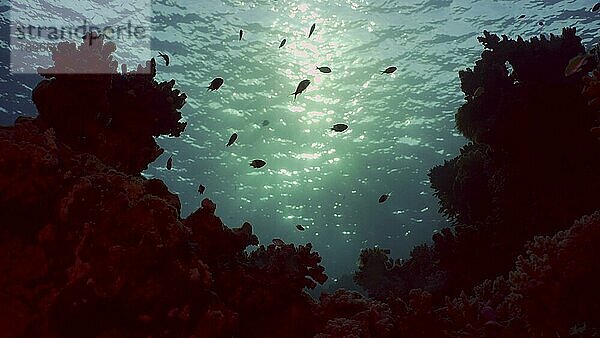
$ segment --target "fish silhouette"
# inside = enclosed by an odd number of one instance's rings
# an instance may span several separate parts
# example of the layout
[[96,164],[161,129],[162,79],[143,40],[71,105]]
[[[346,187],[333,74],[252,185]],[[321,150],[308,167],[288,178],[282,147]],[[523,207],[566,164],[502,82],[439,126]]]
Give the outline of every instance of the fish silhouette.
[[298,85],[295,92],[289,95],[294,95],[294,100],[295,100],[297,95],[302,93],[308,86],[310,84],[310,80],[302,80]]
[[165,66],[169,66],[170,62],[170,59],[168,55],[166,54],[164,54],[160,52],[159,53],[158,57],[159,56],[163,58],[165,62]]
[[238,136],[237,133],[233,133],[230,137],[228,143],[227,142],[226,147],[228,147],[232,145],[236,140]]
[[251,166],[255,168],[260,168],[267,164],[266,163],[265,161],[259,159],[255,159],[250,163],[250,167]]
[[310,29],[309,33],[308,38],[310,38],[314,31],[316,27],[316,25],[317,24],[313,23]]
[[342,132],[344,131],[349,127],[345,124],[343,124],[339,123],[341,124],[336,124],[330,129],[337,132]]
[[380,73],[382,74],[389,74],[394,73],[397,69],[397,67],[391,66],[393,67],[389,67],[385,69],[385,70]]
[[207,88],[208,88],[207,91],[212,91],[217,90],[221,87],[224,82],[224,81],[222,78],[218,77],[214,79],[213,79]]

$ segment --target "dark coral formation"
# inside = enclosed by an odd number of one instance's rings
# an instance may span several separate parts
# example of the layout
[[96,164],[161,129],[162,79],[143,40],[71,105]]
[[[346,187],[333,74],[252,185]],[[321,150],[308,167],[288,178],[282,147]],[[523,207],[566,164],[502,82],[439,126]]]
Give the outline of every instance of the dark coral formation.
[[[259,243],[248,222],[237,229],[227,228],[215,214],[216,205],[208,199],[203,200],[200,208],[186,219],[180,217],[180,201],[160,180],[143,178],[139,173],[163,151],[152,138],[159,135],[179,135],[186,124],[178,122],[185,95],[173,88],[174,81],[159,83],[153,80],[156,71],[154,61],[134,72],[119,75],[110,55],[115,47],[99,38],[91,45],[60,45],[54,56],[55,66],[42,72],[47,78],[35,90],[33,96],[40,113],[37,119],[17,119],[15,126],[0,129],[0,264],[0,330],[3,337],[259,337],[295,328],[299,336],[308,337],[314,334],[316,325],[304,325],[303,320],[311,316],[316,303],[303,291],[327,280],[319,255],[309,245],[276,247],[272,245],[249,254],[244,250]],[[64,74],[69,69],[80,74]]]
[[[592,213],[600,207],[600,195],[595,192],[600,190],[600,147],[588,130],[597,124],[598,113],[581,93],[585,84],[581,76],[597,65],[597,60],[591,58],[581,71],[571,76],[565,76],[564,70],[570,59],[585,51],[573,29],[565,28],[561,36],[513,40],[486,32],[478,39],[486,48],[474,68],[460,72],[461,87],[467,99],[456,115],[456,124],[459,131],[472,142],[463,147],[456,158],[432,169],[429,175],[432,186],[440,202],[440,211],[454,222],[454,227],[433,235],[434,246],[414,249],[418,256],[389,268],[386,279],[396,286],[403,282],[406,286],[394,294],[404,297],[417,285],[430,292],[439,300],[442,295],[457,295],[460,291],[469,289],[485,278],[493,278],[508,271],[527,240],[538,234],[550,234],[565,228],[581,215]],[[382,293],[371,288],[373,295]]]
[[[588,282],[598,283],[598,263],[588,242],[597,240],[596,220],[587,225],[589,238],[561,239],[565,234],[582,231],[581,223],[552,237],[539,237],[525,246],[535,235],[549,235],[568,228],[575,220],[600,208],[600,179],[600,144],[590,129],[599,125],[600,91],[598,60],[592,57],[575,75],[565,76],[564,70],[570,59],[585,52],[574,29],[564,29],[561,36],[513,40],[486,32],[479,39],[486,48],[474,69],[460,72],[461,87],[467,99],[456,115],[457,129],[472,142],[462,148],[458,157],[430,170],[430,181],[440,204],[440,209],[455,225],[433,235],[433,245],[416,246],[408,260],[392,260],[379,250],[363,250],[355,279],[371,296],[383,301],[400,303],[400,313],[411,313],[410,306],[397,299],[409,299],[418,287],[426,293],[431,305],[428,314],[397,325],[399,329],[413,327],[398,334],[432,337],[467,336],[533,337],[554,335],[567,336],[577,329],[588,335],[600,326],[600,312],[592,308],[597,299],[583,299],[581,295],[597,293]],[[560,271],[574,264],[584,269],[573,273]],[[516,260],[518,265],[506,278],[496,276],[507,275]],[[526,247],[528,258],[517,258]],[[475,287],[473,297],[464,294]],[[574,242],[580,242],[581,249]]]
[[159,83],[155,81],[156,67],[154,59],[148,61],[145,67],[140,67],[135,71],[122,74],[117,73],[117,62],[111,59],[116,48],[113,42],[104,43],[104,37],[94,35],[93,43],[88,43],[91,35],[87,34],[82,45],[77,46],[73,43],[60,43],[53,54],[54,66],[47,69],[40,69],[40,74],[47,78],[39,83],[33,93],[33,100],[39,112],[37,122],[45,128],[52,128],[63,142],[75,150],[94,154],[104,162],[127,174],[135,174],[143,170],[163,152],[152,138],[161,135],[179,136],[187,124],[179,121],[182,115],[179,111],[185,102],[186,95],[173,87],[175,80]]
[[597,59],[585,65],[581,72],[566,78],[563,70],[570,59],[584,50],[574,30],[565,29],[560,37],[516,41],[486,33],[480,40],[487,48],[473,70],[461,72],[461,83],[468,100],[457,112],[457,128],[473,142],[462,148],[458,157],[432,169],[429,176],[443,213],[455,223],[433,236],[433,245],[417,245],[406,260],[388,258],[389,251],[376,248],[363,250],[354,279],[372,298],[345,289],[322,294],[318,303],[304,291],[327,281],[319,255],[308,245],[267,245],[250,252],[246,248],[259,243],[249,222],[230,230],[216,214],[216,205],[208,199],[201,200],[200,208],[184,220],[180,215],[181,202],[160,180],[143,178],[139,173],[163,151],[153,139],[160,135],[179,136],[186,124],[179,122],[186,95],[174,88],[175,81],[156,83],[154,60],[132,72],[119,74],[111,55],[115,47],[96,36],[92,45],[62,45],[54,53],[55,66],[40,72],[46,76],[32,94],[40,113],[38,119],[18,119],[14,127],[0,127],[0,332],[3,337],[262,337],[376,338],[391,337],[588,337],[600,336],[600,302],[597,246],[600,241],[600,182],[600,144],[590,129],[597,126],[600,97],[600,71],[581,76],[598,65]]
[[389,305],[375,300],[366,299],[356,292],[348,291],[341,289],[331,294],[322,294],[320,298],[319,319],[322,328],[315,337],[320,338],[353,337],[390,337],[394,326],[394,316],[392,310]]

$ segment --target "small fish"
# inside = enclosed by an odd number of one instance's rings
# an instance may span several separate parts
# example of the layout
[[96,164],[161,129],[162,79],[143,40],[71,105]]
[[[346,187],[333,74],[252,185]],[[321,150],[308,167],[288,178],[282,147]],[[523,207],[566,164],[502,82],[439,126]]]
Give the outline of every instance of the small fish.
[[478,98],[480,96],[485,92],[484,87],[480,86],[481,87],[478,87],[475,91],[473,95],[474,98]]
[[200,184],[198,188],[198,193],[203,194],[205,190],[205,186],[201,184]]
[[296,228],[301,231],[304,231],[305,229],[302,225],[298,224],[297,226],[296,224]]
[[228,143],[227,142],[226,147],[228,147],[232,145],[236,140],[238,136],[237,133],[233,133],[230,137]]
[[263,125],[261,126],[266,126],[270,124],[271,123],[267,120],[263,120],[261,124]]
[[383,203],[384,202],[389,198],[389,194],[385,194],[381,195],[379,199],[379,203]]
[[172,165],[173,161],[172,156],[170,156],[167,161],[166,165],[166,169],[169,170],[171,170],[172,169]]
[[522,19],[526,17],[523,13],[522,15],[519,16],[518,19]]
[[589,54],[580,54],[580,55],[573,57],[569,62],[565,69],[564,73],[565,77],[567,77],[576,73],[580,71],[582,66],[584,66],[588,59],[591,55]]
[[241,41],[244,33],[242,29],[240,29],[239,34],[239,41]]
[[286,245],[284,244],[286,243],[282,240],[278,238],[274,238],[272,241],[275,246],[278,247]]
[[323,73],[331,73],[332,70],[328,67],[317,67],[315,68]]
[[313,23],[310,29],[309,33],[308,38],[310,38],[314,31],[316,27],[316,25],[317,24]]
[[281,42],[279,46],[279,48],[281,48],[285,45],[287,40],[284,38]]
[[341,123],[339,124],[335,124],[331,129],[332,131],[341,132],[345,131],[348,127],[346,124],[341,124]]
[[222,85],[224,81],[222,78],[218,77],[214,79],[213,79],[207,88],[208,88],[207,91],[211,91],[218,90]]
[[397,69],[397,67],[391,66],[393,67],[389,67],[385,69],[385,70],[380,73],[382,74],[390,74],[394,73]]
[[592,12],[596,12],[596,11],[600,10],[600,3],[597,3],[593,6],[592,11]]
[[543,26],[544,24],[544,23],[541,19],[538,23],[539,26]]
[[251,166],[255,168],[260,168],[267,164],[266,163],[265,161],[259,159],[255,159],[250,163],[250,167]]
[[170,63],[170,59],[168,55],[166,54],[164,54],[162,53],[160,51],[158,56],[162,57],[164,59],[166,67],[167,65],[168,67]]
[[310,80],[302,80],[298,85],[296,91],[289,95],[294,95],[294,100],[295,100],[297,95],[301,94],[308,86],[311,83]]

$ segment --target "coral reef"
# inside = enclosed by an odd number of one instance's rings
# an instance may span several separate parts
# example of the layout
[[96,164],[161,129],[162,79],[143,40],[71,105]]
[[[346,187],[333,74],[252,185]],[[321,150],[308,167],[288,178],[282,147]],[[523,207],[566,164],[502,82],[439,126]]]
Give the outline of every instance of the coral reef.
[[[157,83],[154,79],[156,72],[155,60],[148,61],[145,67],[140,67],[135,71],[122,74],[117,74],[117,62],[112,60],[112,53],[116,48],[113,42],[104,43],[104,36],[86,35],[82,44],[77,46],[73,43],[60,43],[53,53],[54,67],[38,70],[46,79],[38,84],[33,93],[33,100],[39,112],[38,123],[45,128],[52,128],[63,142],[75,150],[94,154],[104,162],[127,174],[135,174],[143,170],[163,152],[156,144],[153,137],[161,135],[179,136],[187,124],[180,121],[181,117],[179,110],[185,103],[186,95],[173,88],[175,81]],[[94,39],[92,44],[88,43],[90,39]]]
[[162,152],[153,137],[160,135],[178,136],[185,126],[178,111],[186,96],[174,88],[174,81],[159,83],[153,80],[156,71],[153,59],[135,72],[118,74],[111,54],[115,47],[98,36],[92,45],[86,44],[89,34],[81,46],[62,43],[54,53],[55,67],[40,71],[46,78],[35,89],[33,97],[40,114],[36,119],[18,119],[13,127],[0,128],[0,220],[0,329],[3,337],[253,337],[280,336],[291,328],[300,337],[311,337],[317,325],[305,324],[317,304],[303,291],[327,280],[319,255],[309,245],[277,247],[270,245],[248,254],[245,248],[259,243],[248,222],[237,229],[230,229],[215,215],[216,205],[208,199],[202,200],[200,208],[186,219],[180,217],[181,202],[160,180],[143,178],[139,173]]
[[570,59],[585,51],[573,28],[564,28],[561,36],[535,37],[529,40],[501,38],[486,31],[479,40],[486,48],[474,68],[459,72],[466,101],[456,112],[456,128],[471,141],[461,149],[459,156],[431,169],[429,176],[442,213],[453,221],[454,227],[433,235],[433,245],[418,249],[421,254],[379,272],[380,277],[367,281],[360,276],[373,268],[364,266],[357,273],[357,282],[380,300],[387,298],[379,289],[382,285],[393,284],[394,288],[382,287],[405,299],[411,289],[418,287],[431,293],[435,302],[441,302],[445,296],[457,296],[461,290],[468,290],[486,278],[493,278],[508,271],[528,240],[537,235],[548,235],[564,229],[581,215],[589,214],[600,208],[600,195],[589,193],[600,189],[600,146],[589,130],[598,124],[597,98],[600,93],[596,70],[591,77],[584,75],[598,66],[598,60],[592,58],[575,75],[565,76],[564,70]]
[[471,140],[454,159],[432,169],[429,176],[443,213],[455,224],[433,235],[433,244],[416,246],[406,260],[392,260],[385,249],[364,249],[354,279],[371,298],[344,289],[322,293],[317,302],[306,291],[328,280],[312,245],[272,244],[249,251],[248,247],[260,244],[251,224],[245,221],[239,228],[228,228],[216,214],[216,205],[209,199],[202,200],[198,209],[185,219],[180,218],[181,201],[160,180],[143,178],[139,173],[163,151],[153,138],[160,135],[180,136],[185,127],[179,111],[187,98],[170,82],[156,83],[154,59],[132,72],[117,73],[112,56],[115,46],[94,35],[86,35],[82,45],[61,44],[54,53],[55,66],[40,71],[45,77],[32,94],[40,115],[36,119],[19,118],[13,127],[0,127],[0,289],[0,332],[3,337],[196,337],[208,338],[333,337],[381,338],[390,337],[592,337],[600,335],[599,257],[596,248],[600,238],[600,187],[600,143],[596,139],[600,93],[600,70],[584,75],[599,63],[595,59],[573,76],[563,75],[570,58],[584,51],[573,29],[565,29],[560,37],[509,40],[486,32],[480,40],[486,48],[474,69],[459,73],[467,101],[457,112],[457,128]]
[[315,338],[354,337],[389,337],[392,331],[394,324],[393,314],[389,305],[384,303],[362,297],[359,293],[341,289],[331,294],[322,294],[320,298],[320,304],[318,316],[322,326]]

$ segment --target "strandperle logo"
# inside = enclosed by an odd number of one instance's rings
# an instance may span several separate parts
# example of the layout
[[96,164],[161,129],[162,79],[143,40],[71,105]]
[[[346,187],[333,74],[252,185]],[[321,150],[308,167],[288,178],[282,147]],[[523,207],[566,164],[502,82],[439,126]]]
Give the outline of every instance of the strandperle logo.
[[51,26],[35,26],[31,24],[26,26],[17,23],[15,26],[15,39],[22,40],[28,39],[35,40],[39,39],[56,40],[72,39],[83,36],[87,33],[91,32],[95,32],[102,35],[109,40],[119,40],[136,38],[137,39],[144,39],[146,36],[146,27],[138,25],[133,25],[131,21],[124,25],[119,25],[115,26],[109,25],[104,26],[90,25],[85,18],[83,24],[79,26],[63,26],[59,27]]
[[[85,35],[92,32],[96,32],[86,42],[92,45],[101,35],[105,42],[112,41],[119,47],[114,54],[116,60],[121,64],[125,64],[131,69],[135,69],[139,63],[143,65],[152,57],[150,41],[151,19],[151,0],[141,0],[97,1],[84,0],[75,2],[70,0],[60,0],[49,2],[36,2],[17,0],[11,2],[11,6],[8,12],[10,23],[10,45],[11,65],[10,69],[12,73],[37,73],[39,68],[47,68],[53,65],[52,52],[61,42],[68,42],[80,45]],[[70,72],[68,68],[60,71]],[[94,68],[89,72],[96,72]],[[71,72],[82,72],[79,70]]]

